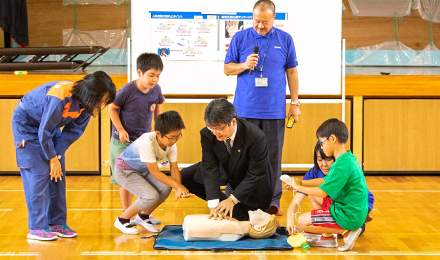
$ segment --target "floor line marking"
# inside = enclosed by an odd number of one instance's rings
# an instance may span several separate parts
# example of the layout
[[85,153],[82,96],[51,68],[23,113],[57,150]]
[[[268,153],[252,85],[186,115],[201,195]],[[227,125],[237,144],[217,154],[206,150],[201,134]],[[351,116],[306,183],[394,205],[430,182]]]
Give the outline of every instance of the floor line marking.
[[[411,233],[407,232],[409,233],[380,233],[382,234],[375,233],[371,233],[365,234],[362,236],[375,237],[386,237],[407,236],[440,236],[440,234],[438,233]],[[117,237],[122,236],[125,234],[118,232],[115,232],[111,233],[81,233],[78,235],[85,236],[119,236]],[[0,233],[0,236],[15,236],[20,235],[18,236],[26,235],[26,233],[3,233],[5,234]],[[440,251],[423,251],[431,253],[433,252],[437,253],[440,253]],[[385,251],[388,252],[402,252],[400,251]],[[370,251],[373,252],[380,252],[378,251]],[[104,251],[107,252],[113,252],[111,251]],[[386,252],[384,251],[379,251],[382,252]]]
[[[119,190],[65,190],[68,191],[76,191],[81,192],[79,191],[94,192],[101,192],[106,191],[104,192],[112,191],[117,192],[115,191],[119,192]],[[23,190],[0,190],[0,192],[21,192],[25,190]]]
[[422,192],[420,193],[427,192],[440,192],[440,190],[369,190],[372,192],[406,192],[404,193],[409,192]]
[[158,256],[159,255],[163,256],[166,255],[180,256],[191,255],[197,256],[226,255],[255,256],[261,258],[269,255],[278,256],[284,255],[289,256],[306,256],[311,255],[315,256],[319,255],[338,256],[350,256],[348,255],[363,256],[390,255],[391,256],[419,256],[417,255],[435,256],[440,255],[440,251],[427,252],[425,251],[418,252],[410,251],[412,252],[392,251],[372,251],[363,253],[355,252],[349,252],[341,253],[343,252],[329,253],[314,253],[306,252],[308,253],[298,252],[288,252],[280,251],[276,252],[266,251],[260,251],[238,252],[235,251],[231,252],[212,252],[208,251],[204,252],[198,251],[194,252],[188,251],[168,251],[163,250],[159,251],[143,251],[138,253],[130,251],[85,251],[81,253],[81,255],[110,256],[123,255],[142,256],[146,255],[150,256],[154,255]]
[[[373,193],[386,192],[390,192],[400,193],[398,192],[405,193],[436,193],[440,193],[440,190],[368,190]],[[284,190],[282,191],[290,191],[288,190],[282,189]]]
[[26,252],[17,252],[19,253],[11,252],[3,252],[5,253],[0,253],[0,257],[5,256],[38,256],[39,254],[40,253]]
[[[396,192],[413,193],[411,192],[418,193],[440,193],[440,190],[369,190],[372,192],[376,192],[374,193],[381,192]],[[74,192],[119,192],[119,190],[67,190],[65,191]],[[0,190],[0,192],[23,192],[23,190]],[[289,191],[284,189],[283,189],[283,191]]]
[[102,210],[100,211],[108,210],[113,211],[111,210],[116,210],[120,211],[123,209],[119,208],[110,208],[108,209],[104,208],[88,209],[83,209],[75,208],[73,209],[66,209],[69,210],[84,211],[94,211],[99,210],[97,211]]

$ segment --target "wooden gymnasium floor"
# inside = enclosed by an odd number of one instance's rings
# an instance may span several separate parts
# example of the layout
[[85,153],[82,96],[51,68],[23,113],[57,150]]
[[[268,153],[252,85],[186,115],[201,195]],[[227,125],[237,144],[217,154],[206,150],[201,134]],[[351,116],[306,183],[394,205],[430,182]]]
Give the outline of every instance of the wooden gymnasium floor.
[[[337,249],[313,248],[309,250],[297,249],[290,251],[246,251],[223,253],[216,253],[208,251],[157,251],[153,249],[154,240],[140,238],[151,234],[140,226],[141,235],[129,235],[123,234],[113,226],[114,219],[121,213],[117,187],[110,185],[108,177],[67,176],[67,185],[68,225],[78,232],[78,237],[73,239],[61,239],[51,242],[41,242],[26,239],[27,230],[27,211],[20,177],[10,176],[1,176],[0,181],[0,259],[163,259],[223,259],[227,256],[229,260],[242,259],[283,259],[436,259],[440,259],[440,177],[367,177],[369,188],[375,195],[376,201],[372,213],[373,221],[368,224],[366,233],[358,238],[352,251],[347,253],[340,253]],[[163,225],[182,224],[184,217],[189,214],[202,214],[208,212],[204,202],[197,198],[175,201],[173,192],[170,197],[153,215],[162,220]],[[285,190],[282,199],[282,209],[285,213],[293,194]],[[301,212],[311,211],[311,205],[306,199]],[[277,217],[280,225],[286,226],[285,216]],[[344,243],[340,239],[338,244]]]

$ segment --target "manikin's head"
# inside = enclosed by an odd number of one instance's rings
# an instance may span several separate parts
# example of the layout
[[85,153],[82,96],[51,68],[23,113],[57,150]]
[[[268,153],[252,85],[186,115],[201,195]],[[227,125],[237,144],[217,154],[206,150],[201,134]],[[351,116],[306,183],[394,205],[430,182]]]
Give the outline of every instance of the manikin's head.
[[252,211],[248,211],[251,227],[249,231],[249,236],[253,238],[268,238],[272,236],[275,232],[277,227],[277,222],[275,216],[276,215],[271,215],[259,209],[258,210]]

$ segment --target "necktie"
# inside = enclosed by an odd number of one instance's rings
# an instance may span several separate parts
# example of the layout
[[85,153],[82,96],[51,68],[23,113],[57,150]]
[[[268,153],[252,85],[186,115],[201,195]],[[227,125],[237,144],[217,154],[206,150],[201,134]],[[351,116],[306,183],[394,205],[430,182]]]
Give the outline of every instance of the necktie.
[[230,143],[231,139],[229,138],[227,138],[226,141],[226,148],[228,153],[230,154],[231,152],[231,148],[232,148]]
[[[229,183],[228,183],[226,187],[225,192],[226,196],[228,196],[228,197],[232,194],[233,190]],[[226,139],[226,145],[227,151],[230,155],[231,153],[231,142],[230,144],[231,139],[229,138]]]

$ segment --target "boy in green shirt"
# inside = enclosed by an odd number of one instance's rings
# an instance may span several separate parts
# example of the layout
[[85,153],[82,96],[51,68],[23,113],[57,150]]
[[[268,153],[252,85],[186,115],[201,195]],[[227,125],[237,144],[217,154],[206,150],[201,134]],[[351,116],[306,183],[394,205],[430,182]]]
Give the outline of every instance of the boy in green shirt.
[[361,227],[367,215],[368,209],[368,189],[364,175],[356,157],[349,151],[345,150],[345,144],[348,139],[348,130],[345,124],[337,119],[333,118],[325,121],[317,130],[316,135],[321,143],[323,150],[327,157],[334,156],[336,160],[330,169],[328,174],[324,179],[325,183],[317,187],[309,187],[303,186],[300,179],[294,178],[293,188],[298,191],[314,196],[323,198],[322,208],[318,210],[314,210],[301,215],[298,220],[298,226],[303,231],[306,236],[310,233],[318,233],[323,235],[307,243],[311,246],[337,247],[337,237],[332,234],[342,234],[344,238],[344,246],[337,248],[341,251],[350,251],[361,232]]

